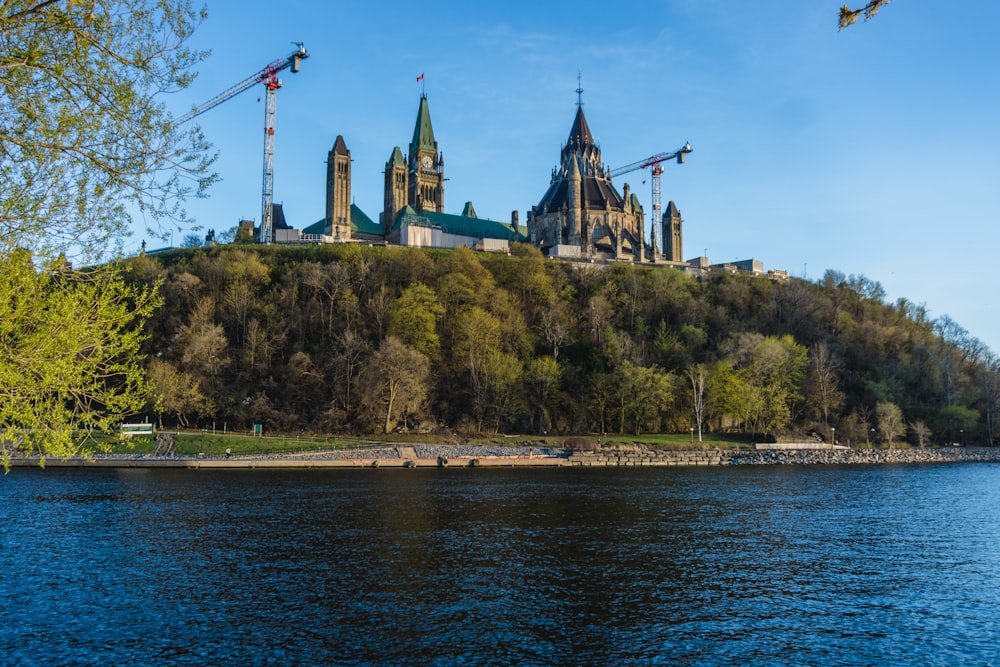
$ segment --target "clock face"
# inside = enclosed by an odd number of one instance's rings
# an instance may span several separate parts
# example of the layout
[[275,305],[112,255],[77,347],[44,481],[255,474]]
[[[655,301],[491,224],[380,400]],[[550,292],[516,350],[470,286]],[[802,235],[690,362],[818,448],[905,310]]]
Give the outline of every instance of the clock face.
[[421,165],[426,169],[430,169],[433,164],[432,157],[424,155],[421,161]]

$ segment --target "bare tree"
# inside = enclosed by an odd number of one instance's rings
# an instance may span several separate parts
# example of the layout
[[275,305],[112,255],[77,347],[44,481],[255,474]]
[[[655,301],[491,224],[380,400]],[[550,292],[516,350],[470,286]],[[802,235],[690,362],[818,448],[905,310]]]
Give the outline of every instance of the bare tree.
[[919,420],[911,425],[910,429],[917,443],[918,447],[924,448],[928,442],[932,434],[931,429],[921,420]]
[[688,370],[688,377],[692,385],[693,408],[698,437],[698,441],[702,443],[702,430],[705,402],[705,390],[708,378],[708,372],[704,364],[696,364]]
[[843,392],[839,388],[839,371],[841,367],[840,361],[834,356],[828,344],[824,341],[819,341],[811,347],[809,357],[809,366],[807,386],[811,401],[818,411],[824,425],[829,426],[830,420],[830,413],[842,405],[844,397]]
[[542,309],[540,316],[543,334],[552,348],[554,360],[558,361],[559,349],[571,328],[570,316],[566,304],[554,297],[546,307]]
[[369,372],[366,377],[364,403],[370,413],[384,412],[383,430],[387,433],[392,430],[393,423],[404,410],[412,412],[415,406],[423,403],[427,395],[430,372],[430,366],[426,356],[408,347],[398,339],[390,336],[385,339],[379,349],[372,357],[369,363]]

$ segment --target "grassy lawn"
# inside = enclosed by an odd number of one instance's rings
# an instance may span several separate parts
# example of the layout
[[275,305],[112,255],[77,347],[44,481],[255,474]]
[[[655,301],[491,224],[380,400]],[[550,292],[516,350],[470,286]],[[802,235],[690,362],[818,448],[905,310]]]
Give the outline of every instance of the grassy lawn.
[[[379,435],[367,438],[310,435],[292,436],[254,436],[243,433],[227,433],[207,431],[168,431],[174,440],[173,454],[181,456],[194,456],[223,457],[228,447],[233,455],[276,455],[312,451],[324,451],[362,447],[424,444],[445,445],[523,445],[560,447],[567,436],[521,436],[487,435],[469,438],[452,435],[410,434]],[[705,435],[701,443],[689,433],[671,434],[583,436],[591,440],[599,440],[605,445],[640,443],[652,447],[674,450],[728,449],[752,447],[747,441],[725,435]],[[147,455],[155,452],[155,440],[147,436],[135,436],[125,443],[111,437],[102,439],[109,453],[127,455]]]

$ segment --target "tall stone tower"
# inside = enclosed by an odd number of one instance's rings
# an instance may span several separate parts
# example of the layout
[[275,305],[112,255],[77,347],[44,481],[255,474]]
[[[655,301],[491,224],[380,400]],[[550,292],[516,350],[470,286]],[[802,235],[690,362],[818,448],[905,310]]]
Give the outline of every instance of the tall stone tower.
[[329,151],[327,165],[325,233],[345,241],[350,239],[351,231],[350,221],[351,207],[351,158],[342,135],[338,135],[333,148]]
[[670,261],[683,262],[682,237],[682,225],[683,221],[681,215],[672,199],[668,204],[662,218],[662,236],[664,247],[664,258]]
[[444,191],[443,158],[438,149],[438,144],[434,137],[426,94],[422,94],[420,101],[413,137],[409,147],[408,181],[408,203],[419,211],[444,212]]
[[407,165],[400,148],[396,146],[386,164],[384,174],[384,205],[380,220],[384,234],[388,235],[396,218],[402,209],[407,205],[408,189],[408,180]]

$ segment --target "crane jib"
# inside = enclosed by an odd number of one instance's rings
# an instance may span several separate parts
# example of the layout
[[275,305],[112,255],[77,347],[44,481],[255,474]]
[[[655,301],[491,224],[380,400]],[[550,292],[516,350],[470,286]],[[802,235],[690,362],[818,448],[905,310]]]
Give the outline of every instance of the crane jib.
[[275,116],[275,93],[282,84],[277,75],[280,71],[290,68],[293,73],[299,72],[302,59],[310,57],[302,43],[296,43],[298,49],[285,58],[274,61],[253,75],[234,85],[200,106],[195,108],[175,121],[174,126],[180,125],[232,98],[257,84],[263,84],[266,89],[264,162],[262,196],[262,211],[259,240],[263,243],[270,243],[272,234],[272,217]]

